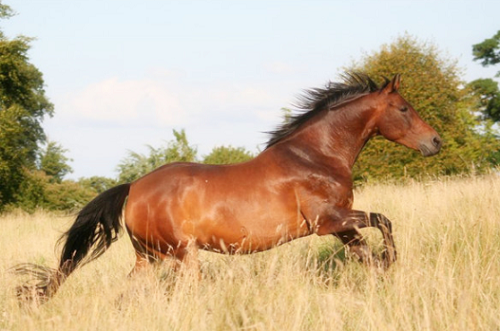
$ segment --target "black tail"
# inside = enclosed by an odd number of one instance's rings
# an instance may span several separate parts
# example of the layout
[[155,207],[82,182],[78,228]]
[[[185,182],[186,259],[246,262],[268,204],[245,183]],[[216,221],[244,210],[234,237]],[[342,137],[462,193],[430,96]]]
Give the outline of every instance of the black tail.
[[78,267],[94,260],[104,253],[107,248],[115,241],[117,240],[122,226],[120,222],[123,206],[128,195],[130,184],[122,184],[104,192],[89,203],[80,211],[75,222],[72,226],[60,239],[64,244],[60,260],[59,268],[64,274],[68,275]]
[[34,265],[25,264],[17,267],[16,271],[22,274],[29,274],[41,281],[33,286],[19,286],[17,293],[20,298],[29,300],[38,299],[45,300],[54,295],[59,287],[74,270],[83,265],[94,260],[104,253],[113,242],[117,240],[122,226],[120,222],[124,203],[129,193],[130,184],[122,184],[106,191],[95,198],[80,211],[74,224],[59,240],[63,245],[61,256],[58,269],[51,269]]

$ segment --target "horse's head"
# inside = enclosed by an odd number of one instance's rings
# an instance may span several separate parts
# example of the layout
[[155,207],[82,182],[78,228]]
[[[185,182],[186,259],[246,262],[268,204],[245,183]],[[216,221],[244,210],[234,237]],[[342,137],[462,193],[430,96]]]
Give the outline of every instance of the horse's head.
[[418,114],[410,104],[397,92],[400,84],[400,75],[398,74],[383,88],[378,92],[377,113],[376,125],[379,134],[390,140],[419,151],[425,156],[431,156],[438,153],[442,145],[442,141],[438,133],[432,127],[422,120]]

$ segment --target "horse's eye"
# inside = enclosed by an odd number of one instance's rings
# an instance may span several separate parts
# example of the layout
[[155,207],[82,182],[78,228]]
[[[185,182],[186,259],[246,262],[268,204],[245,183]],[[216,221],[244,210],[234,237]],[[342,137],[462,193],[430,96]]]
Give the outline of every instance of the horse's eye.
[[408,107],[406,106],[402,106],[400,109],[401,112],[406,112],[408,109]]

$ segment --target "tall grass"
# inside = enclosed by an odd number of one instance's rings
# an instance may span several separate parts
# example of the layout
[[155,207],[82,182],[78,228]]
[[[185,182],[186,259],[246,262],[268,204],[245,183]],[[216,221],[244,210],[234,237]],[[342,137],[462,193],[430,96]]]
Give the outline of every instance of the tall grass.
[[[173,274],[167,267],[159,268],[154,275],[145,274],[131,279],[126,276],[134,264],[134,254],[129,240],[124,237],[99,259],[75,272],[51,301],[37,308],[27,309],[19,306],[13,289],[21,281],[7,270],[18,262],[33,262],[55,267],[54,243],[73,219],[40,212],[34,215],[10,214],[0,218],[0,330],[297,330],[500,330],[500,177],[488,176],[399,185],[388,184],[371,186],[356,192],[355,208],[383,213],[392,220],[399,261],[384,273],[363,266],[343,255],[343,247],[333,238],[311,236],[263,253],[234,257],[201,252],[200,257],[202,272],[201,280],[188,273]],[[372,247],[380,247],[381,235],[375,230],[364,230]]]

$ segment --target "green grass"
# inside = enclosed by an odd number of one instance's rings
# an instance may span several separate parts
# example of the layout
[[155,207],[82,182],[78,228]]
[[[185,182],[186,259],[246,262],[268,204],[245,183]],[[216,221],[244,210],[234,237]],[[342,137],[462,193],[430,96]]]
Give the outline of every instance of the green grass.
[[[37,308],[26,309],[19,306],[13,289],[22,281],[7,270],[18,262],[33,262],[55,267],[58,252],[53,247],[61,233],[67,229],[73,219],[40,212],[33,215],[13,214],[1,216],[0,265],[0,330],[303,330],[500,330],[500,177],[491,176],[437,181],[421,183],[375,185],[356,192],[355,208],[383,213],[392,220],[399,261],[384,273],[362,266],[345,254],[338,241],[330,237],[311,236],[263,253],[233,257],[203,252],[199,255],[202,269],[202,280],[188,273],[174,274],[164,266],[151,275],[145,274],[131,279],[126,277],[135,262],[134,253],[128,238],[124,237],[99,259],[74,273],[51,301]],[[375,230],[364,230],[371,246],[380,249],[381,235]]]

